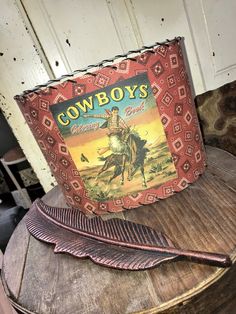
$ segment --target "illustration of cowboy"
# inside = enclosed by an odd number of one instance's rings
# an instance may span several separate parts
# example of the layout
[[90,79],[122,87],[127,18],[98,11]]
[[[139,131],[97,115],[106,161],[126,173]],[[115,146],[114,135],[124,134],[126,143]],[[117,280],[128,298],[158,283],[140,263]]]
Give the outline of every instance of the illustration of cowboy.
[[109,150],[110,150],[115,154],[127,154],[127,146],[125,142],[122,138],[124,131],[129,129],[128,125],[124,121],[119,114],[119,109],[116,105],[111,108],[111,112],[107,112],[106,114],[84,114],[83,117],[86,118],[98,118],[107,120],[99,127],[103,129],[106,128],[108,129],[109,146],[100,148],[97,151],[100,156]]

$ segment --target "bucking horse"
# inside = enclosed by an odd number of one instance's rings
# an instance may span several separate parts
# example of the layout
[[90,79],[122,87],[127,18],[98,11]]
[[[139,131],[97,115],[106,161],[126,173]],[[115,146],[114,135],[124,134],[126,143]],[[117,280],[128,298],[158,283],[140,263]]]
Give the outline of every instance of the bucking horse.
[[121,138],[122,142],[124,142],[127,148],[126,153],[121,154],[117,154],[113,153],[103,159],[106,161],[100,170],[97,175],[97,177],[112,167],[114,167],[114,171],[113,174],[109,180],[109,184],[114,179],[120,175],[121,175],[121,179],[120,184],[123,185],[124,183],[124,177],[126,166],[128,164],[128,181],[132,180],[135,173],[140,170],[142,178],[142,184],[145,188],[147,186],[145,177],[144,168],[144,162],[146,155],[149,150],[145,148],[146,140],[141,139],[137,133],[133,132],[128,129],[122,132]]

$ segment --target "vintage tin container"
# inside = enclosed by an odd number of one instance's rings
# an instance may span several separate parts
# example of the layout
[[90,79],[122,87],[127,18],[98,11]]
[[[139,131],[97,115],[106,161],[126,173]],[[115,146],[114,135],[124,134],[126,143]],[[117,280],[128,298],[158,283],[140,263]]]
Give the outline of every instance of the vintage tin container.
[[51,81],[15,97],[20,108],[70,206],[89,212],[100,214],[108,212],[115,212],[137,207],[143,204],[149,204],[172,195],[184,189],[204,172],[205,156],[202,139],[181,47],[181,37],[164,43],[160,43],[110,59]]

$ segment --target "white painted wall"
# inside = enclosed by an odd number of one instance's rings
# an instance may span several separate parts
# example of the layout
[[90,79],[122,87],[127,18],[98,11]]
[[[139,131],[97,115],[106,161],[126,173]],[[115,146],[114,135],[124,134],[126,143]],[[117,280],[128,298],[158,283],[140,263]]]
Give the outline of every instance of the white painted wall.
[[[103,0],[0,0],[1,9],[0,28],[0,52],[5,53],[0,58],[0,92],[5,98],[1,97],[1,106],[10,117],[9,122],[14,132],[46,191],[50,190],[53,179],[46,163],[20,113],[13,99],[14,95],[33,87],[37,84],[44,83],[50,78],[56,77],[87,65],[129,50],[138,48],[145,44],[149,44],[178,36],[184,37],[195,93],[199,94],[222,85],[236,79],[236,45],[233,37],[236,26],[234,15],[236,11],[236,1],[230,0]],[[33,45],[36,45],[37,52]]]
[[[0,3],[1,12],[0,23],[0,53],[3,54],[0,58],[0,105],[14,133],[28,160],[31,164],[44,188],[47,191],[53,188],[51,184],[55,181],[39,148],[16,103],[13,98],[16,94],[20,93],[24,90],[48,80],[50,75],[45,66],[41,61],[42,60],[35,48],[31,37],[21,14],[18,9],[17,2],[1,0]],[[1,133],[1,125],[0,130]]]
[[[177,36],[184,36],[196,93],[200,93],[204,91],[203,81],[193,41],[189,27],[185,8],[182,0],[169,0],[165,1],[161,0],[136,0],[132,1],[114,0],[110,1],[102,0],[87,0],[71,1],[57,0],[57,4],[55,9],[55,2],[50,0],[41,0],[37,1],[27,0],[23,0],[24,5],[31,19],[34,28],[39,38],[51,65],[57,76],[71,71],[100,61],[103,59],[141,47],[145,44],[151,44],[157,41],[164,41],[168,38],[171,39]],[[55,61],[59,61],[59,66],[55,67]],[[66,43],[66,39],[70,41],[71,47]]]
[[198,57],[199,66],[202,76],[204,89],[199,91],[200,93],[214,89],[236,79],[236,44],[234,39],[236,30],[236,21],[235,17],[236,11],[236,0],[185,0],[184,2],[189,21],[190,30]]

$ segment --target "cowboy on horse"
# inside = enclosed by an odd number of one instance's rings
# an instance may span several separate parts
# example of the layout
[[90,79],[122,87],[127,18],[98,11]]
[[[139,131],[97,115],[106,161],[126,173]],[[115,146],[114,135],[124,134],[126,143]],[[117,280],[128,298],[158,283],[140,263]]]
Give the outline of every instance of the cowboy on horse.
[[109,147],[98,148],[98,153],[101,155],[110,150],[113,152],[105,158],[105,163],[98,173],[97,177],[105,171],[114,166],[115,166],[114,173],[109,179],[109,183],[115,178],[121,174],[121,179],[120,184],[123,185],[124,183],[124,178],[125,166],[128,161],[128,181],[132,180],[133,177],[137,170],[140,169],[143,180],[143,186],[147,187],[146,186],[146,181],[144,173],[144,162],[148,149],[144,147],[146,143],[146,140],[142,140],[139,135],[134,132],[131,132],[130,129],[123,119],[119,115],[119,109],[117,106],[113,106],[110,114],[98,114],[90,115],[86,114],[82,116],[85,118],[101,118],[107,120],[101,126],[100,128],[108,128]]
[[98,149],[98,154],[101,155],[108,151],[109,150],[111,150],[113,154],[123,155],[124,154],[128,154],[126,142],[123,139],[125,131],[129,130],[128,126],[125,122],[119,115],[119,109],[117,106],[113,106],[111,110],[111,112],[107,112],[106,114],[84,114],[83,117],[86,118],[99,118],[107,120],[99,127],[103,129],[106,128],[108,129],[109,146],[107,147],[103,147]]

